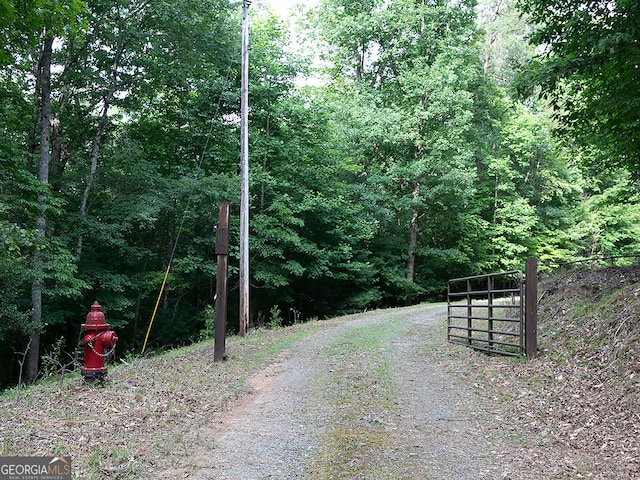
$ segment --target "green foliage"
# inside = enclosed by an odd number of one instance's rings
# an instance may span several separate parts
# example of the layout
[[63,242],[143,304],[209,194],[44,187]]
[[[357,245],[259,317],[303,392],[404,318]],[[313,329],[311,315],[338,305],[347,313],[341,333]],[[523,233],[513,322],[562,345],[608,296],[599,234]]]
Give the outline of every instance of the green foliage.
[[83,23],[78,21],[85,8],[85,0],[0,0],[0,65],[6,64],[20,57],[24,52],[35,46],[44,31],[49,35],[60,35],[82,27]]
[[[343,156],[349,159],[351,171],[363,173],[354,179],[378,196],[373,203],[377,208],[374,215],[381,228],[375,233],[379,238],[375,268],[384,292],[400,301],[414,300],[442,289],[442,282],[430,282],[431,263],[439,263],[446,254],[432,257],[424,252],[455,251],[465,225],[456,213],[469,207],[475,195],[475,157],[483,146],[476,131],[475,102],[482,102],[488,90],[483,88],[476,40],[478,35],[473,16],[473,6],[465,2],[424,4],[412,2],[371,2],[346,5],[342,2],[326,1],[317,9],[323,37],[335,47],[327,54],[335,66],[335,95],[342,104],[338,108],[341,136],[345,139]],[[415,275],[405,269],[407,251],[416,251]],[[410,236],[409,227],[413,217],[419,222],[417,240]],[[464,254],[451,257],[464,259]]]
[[271,329],[276,329],[282,327],[283,322],[283,318],[282,313],[280,308],[277,304],[272,306],[269,312],[269,318],[267,326]]
[[200,340],[205,340],[209,339],[213,337],[215,333],[215,313],[213,305],[207,305],[202,311],[199,315],[201,318],[204,325],[204,328],[200,330],[198,338]]
[[[623,170],[598,168],[597,159],[609,156],[608,165],[629,164],[637,137],[629,129],[636,117],[633,60],[626,48],[634,35],[627,24],[636,17],[623,2],[613,2],[611,15],[592,25],[599,36],[595,46],[586,31],[585,6],[576,4],[573,13],[558,4],[535,38],[548,41],[550,53],[531,67],[532,78],[543,82],[557,109],[554,118],[545,102],[511,100],[513,63],[524,64],[534,48],[521,40],[529,27],[508,2],[482,1],[478,23],[473,2],[360,1],[324,0],[306,16],[324,77],[322,86],[299,85],[299,79],[310,72],[310,59],[292,51],[287,25],[265,9],[251,8],[250,101],[250,229],[251,315],[269,311],[268,324],[278,326],[290,312],[305,319],[440,298],[449,278],[523,266],[525,256],[536,256],[548,266],[576,256],[637,252],[638,199],[633,179]],[[170,261],[171,269],[149,340],[154,347],[187,343],[213,333],[212,300],[217,272],[214,233],[219,201],[231,201],[229,273],[229,325],[236,314],[239,244],[238,116],[239,112],[239,3],[222,0],[151,2],[144,0],[102,1],[0,0],[0,65],[0,131],[0,339],[15,338],[17,350],[34,329],[29,320],[31,283],[36,276],[43,277],[43,348],[50,351],[62,334],[72,343],[92,301],[98,300],[121,339],[121,351],[135,351],[141,344]],[[45,32],[54,36],[50,183],[42,186],[36,179],[38,88],[32,81],[38,43]],[[572,28],[565,44],[546,34],[567,18]],[[46,237],[38,236],[39,196],[47,199]],[[582,139],[591,127],[595,133],[587,148],[557,135],[560,130]],[[549,0],[521,0],[535,21]],[[42,266],[34,272],[33,251],[42,254]]]
[[485,32],[485,40],[482,45],[482,53],[484,73],[504,89],[511,89],[515,77],[517,68],[529,61],[534,54],[535,48],[528,43],[528,36],[534,31],[527,21],[527,17],[515,8],[515,1],[495,0],[478,0],[478,23]]
[[27,268],[23,263],[16,259],[12,258],[4,258],[0,260],[0,291],[1,295],[0,302],[0,340],[5,341],[9,339],[14,335],[19,334],[28,333],[30,311],[25,307],[24,292],[21,287],[26,284],[29,277]]
[[490,223],[491,261],[492,268],[519,268],[526,256],[538,256],[542,261],[551,263],[566,258],[573,250],[568,233],[579,222],[577,206],[581,197],[583,179],[569,151],[553,134],[554,123],[546,109],[532,110],[516,104],[504,119],[499,137],[499,147],[487,159],[486,168],[481,189],[487,201],[483,216]]
[[529,16],[536,29],[531,41],[535,45],[544,47],[543,53],[531,61],[524,73],[521,90],[529,92],[539,84],[555,105],[561,131],[585,145],[597,147],[603,164],[616,166],[621,165],[636,171],[640,157],[640,141],[637,134],[640,108],[640,74],[637,68],[640,14],[635,1],[619,0],[608,2],[583,2],[576,0],[519,0],[518,7]]
[[629,173],[625,170],[617,170],[590,187],[587,191],[582,206],[582,217],[573,232],[573,241],[578,245],[577,254],[582,257],[590,257],[596,255],[611,256],[637,254],[640,249],[639,236],[640,205],[638,195],[637,186],[631,181]]

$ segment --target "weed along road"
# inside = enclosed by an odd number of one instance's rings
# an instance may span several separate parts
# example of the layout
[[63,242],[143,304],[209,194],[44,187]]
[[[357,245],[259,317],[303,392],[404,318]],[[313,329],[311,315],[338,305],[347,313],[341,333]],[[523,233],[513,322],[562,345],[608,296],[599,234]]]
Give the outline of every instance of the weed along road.
[[[308,322],[285,328],[251,330],[246,337],[228,337],[226,362],[214,362],[214,339],[113,364],[103,382],[86,383],[79,372],[53,377],[36,384],[9,390],[0,395],[0,455],[7,458],[57,455],[70,460],[72,478],[82,480],[134,480],[190,478],[224,480],[300,479],[547,480],[640,480],[638,403],[632,370],[637,367],[633,343],[620,343],[618,349],[590,363],[589,359],[613,343],[601,340],[626,329],[629,340],[638,339],[638,326],[631,322],[628,308],[637,297],[640,274],[626,270],[604,277],[588,271],[553,280],[545,291],[558,291],[545,297],[542,352],[534,359],[490,356],[446,342],[446,304],[436,304],[375,311],[328,320]],[[614,298],[616,309],[605,310],[585,299],[594,316],[573,317],[569,305],[581,305],[585,284],[603,288],[600,298],[609,305]],[[594,314],[604,311],[618,313],[609,324]],[[619,374],[611,370],[612,355],[622,361]],[[610,295],[622,283],[624,296]],[[601,329],[595,337],[588,336],[595,327]]]
[[365,313],[327,322],[313,333],[297,340],[279,354],[275,362],[249,380],[247,393],[227,412],[216,416],[212,423],[192,433],[192,450],[177,466],[161,474],[159,478],[236,479],[483,479],[518,478],[514,472],[519,467],[508,464],[508,441],[495,421],[489,406],[473,385],[451,367],[451,356],[460,355],[461,348],[445,344],[446,305],[434,304]]

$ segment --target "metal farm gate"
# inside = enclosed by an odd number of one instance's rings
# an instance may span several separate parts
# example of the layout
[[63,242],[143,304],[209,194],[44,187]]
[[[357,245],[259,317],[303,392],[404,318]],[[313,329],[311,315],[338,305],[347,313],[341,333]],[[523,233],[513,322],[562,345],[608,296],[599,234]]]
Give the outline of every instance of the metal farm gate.
[[477,350],[511,356],[520,356],[525,354],[529,357],[534,356],[537,348],[537,259],[527,259],[526,274],[518,270],[452,279],[448,283],[448,307],[447,340],[452,343],[461,344]]

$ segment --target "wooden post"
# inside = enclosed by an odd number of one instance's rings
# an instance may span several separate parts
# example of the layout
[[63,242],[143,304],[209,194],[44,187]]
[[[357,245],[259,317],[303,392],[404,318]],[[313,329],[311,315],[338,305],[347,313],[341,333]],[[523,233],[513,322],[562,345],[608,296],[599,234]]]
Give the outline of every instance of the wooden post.
[[217,264],[216,287],[215,312],[215,331],[214,354],[214,361],[220,361],[224,359],[225,355],[226,331],[227,303],[227,288],[228,266],[229,240],[229,209],[230,205],[227,201],[219,204],[219,218],[216,230],[216,246]]
[[537,264],[537,258],[529,258],[526,260],[525,273],[525,286],[526,290],[525,297],[525,351],[528,358],[533,358],[537,353]]

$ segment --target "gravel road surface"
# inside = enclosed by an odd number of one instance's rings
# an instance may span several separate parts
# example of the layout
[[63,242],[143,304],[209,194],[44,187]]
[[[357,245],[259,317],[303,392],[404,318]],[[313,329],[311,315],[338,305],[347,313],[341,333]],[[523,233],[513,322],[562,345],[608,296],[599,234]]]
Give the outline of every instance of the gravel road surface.
[[327,324],[327,328],[303,340],[281,354],[277,361],[251,380],[249,393],[229,412],[219,415],[213,424],[197,432],[198,441],[180,469],[170,472],[177,477],[201,479],[332,479],[336,478],[403,479],[497,479],[516,478],[504,464],[509,448],[490,409],[466,382],[447,368],[443,326],[446,310],[444,305],[424,305],[358,315],[341,322]]

